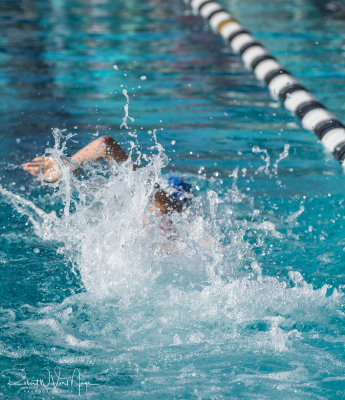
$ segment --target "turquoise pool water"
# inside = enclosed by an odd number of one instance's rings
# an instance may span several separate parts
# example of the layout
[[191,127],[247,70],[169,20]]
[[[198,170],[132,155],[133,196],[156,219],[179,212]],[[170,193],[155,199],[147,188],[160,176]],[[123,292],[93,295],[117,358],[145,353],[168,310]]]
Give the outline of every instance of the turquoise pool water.
[[[181,1],[97,0],[3,0],[0,5],[0,91],[1,147],[0,203],[1,331],[0,385],[2,398],[35,399],[65,398],[120,399],[220,399],[224,398],[313,399],[344,398],[344,328],[344,219],[345,195],[344,174],[336,160],[275,101],[217,35],[211,33],[205,21],[190,14]],[[303,0],[261,2],[228,0],[223,3],[298,79],[344,122],[345,102],[345,35],[341,2]],[[21,170],[22,163],[44,153],[58,141],[54,154],[70,154],[100,135],[110,135],[143,161],[143,168],[134,173],[126,166],[87,168],[87,176],[76,178],[67,174],[57,186],[42,185]],[[186,214],[174,216],[176,240],[168,241],[154,222],[151,231],[142,226],[142,218],[154,182],[162,182],[170,174],[181,176],[195,185],[195,199]],[[122,90],[128,92],[129,108],[128,128],[122,127],[127,99]]]

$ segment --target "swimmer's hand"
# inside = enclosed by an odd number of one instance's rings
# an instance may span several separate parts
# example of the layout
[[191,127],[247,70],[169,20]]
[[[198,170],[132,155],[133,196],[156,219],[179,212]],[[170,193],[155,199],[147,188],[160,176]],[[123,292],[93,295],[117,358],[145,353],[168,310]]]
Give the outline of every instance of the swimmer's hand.
[[51,156],[43,157],[36,157],[32,162],[28,162],[24,164],[23,169],[27,171],[33,175],[38,177],[38,180],[42,175],[42,179],[46,182],[53,183],[57,181],[62,175],[61,170],[59,166],[55,160]]

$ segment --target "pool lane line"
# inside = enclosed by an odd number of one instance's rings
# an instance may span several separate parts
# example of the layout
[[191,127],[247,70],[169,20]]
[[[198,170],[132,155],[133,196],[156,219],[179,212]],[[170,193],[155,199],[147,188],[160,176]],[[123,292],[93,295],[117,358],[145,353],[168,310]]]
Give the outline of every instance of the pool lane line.
[[281,65],[276,58],[269,54],[262,44],[256,40],[252,34],[247,30],[227,11],[217,2],[213,0],[184,0],[186,4],[190,6],[194,12],[198,13],[207,20],[214,31],[218,32],[231,47],[234,52],[240,55],[245,66],[253,71],[257,79],[266,83],[271,94],[274,99],[280,99],[286,108],[298,117],[303,127],[308,130],[313,131],[321,142],[337,159],[345,168],[345,126],[303,86],[298,82],[296,78]]

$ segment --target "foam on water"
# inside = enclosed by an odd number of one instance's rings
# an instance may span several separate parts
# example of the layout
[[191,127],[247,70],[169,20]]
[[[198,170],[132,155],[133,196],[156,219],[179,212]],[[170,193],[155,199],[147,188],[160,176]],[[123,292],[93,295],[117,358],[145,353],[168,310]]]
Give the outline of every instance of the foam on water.
[[[6,321],[6,328],[26,336],[28,343],[40,343],[39,355],[60,366],[79,366],[98,386],[91,389],[96,392],[112,386],[134,386],[137,395],[153,392],[158,399],[163,389],[187,394],[194,385],[200,389],[193,394],[202,398],[212,392],[215,396],[229,392],[241,394],[241,383],[254,390],[259,380],[262,387],[274,387],[276,392],[307,394],[310,381],[321,374],[321,369],[326,359],[334,366],[345,367],[341,362],[319,346],[320,342],[341,340],[331,322],[342,317],[343,297],[337,290],[325,285],[317,290],[307,283],[298,271],[289,271],[289,279],[281,279],[263,273],[254,251],[255,245],[269,234],[283,241],[284,236],[273,223],[260,217],[260,211],[254,208],[252,198],[240,192],[236,185],[237,171],[233,173],[234,183],[232,189],[221,195],[212,189],[196,194],[189,209],[171,216],[172,226],[149,210],[156,184],[165,185],[162,170],[167,161],[163,148],[156,143],[146,164],[134,172],[131,162],[112,165],[108,173],[101,167],[87,167],[83,178],[74,177],[62,162],[63,177],[49,196],[64,203],[64,213],[47,213],[31,202],[0,187],[1,193],[23,214],[28,216],[36,234],[43,240],[54,241],[58,254],[63,254],[79,275],[86,290],[67,298],[60,304],[50,304],[37,307],[23,306],[13,314],[13,310],[3,310],[1,315]],[[55,131],[56,146],[48,151],[57,159],[63,154],[65,147],[64,135]],[[23,358],[34,350],[28,345],[24,351],[9,347],[2,350],[9,358]],[[249,229],[258,235],[254,244],[244,239]],[[236,209],[245,206],[248,218],[241,218]],[[268,171],[269,157],[264,151],[264,174]],[[302,207],[286,223],[295,221],[303,211]],[[319,336],[326,326],[328,330],[324,336]],[[197,178],[189,176],[190,180],[197,184]],[[246,362],[251,365],[244,374]],[[288,155],[286,148],[280,159]],[[276,172],[279,159],[273,167]],[[258,371],[252,368],[258,363]]]

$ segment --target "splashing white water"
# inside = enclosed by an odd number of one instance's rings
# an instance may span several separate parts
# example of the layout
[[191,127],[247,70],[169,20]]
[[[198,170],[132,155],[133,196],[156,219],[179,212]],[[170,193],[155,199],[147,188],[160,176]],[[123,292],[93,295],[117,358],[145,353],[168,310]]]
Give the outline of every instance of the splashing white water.
[[252,151],[254,153],[262,153],[262,157],[260,157],[264,160],[265,164],[264,166],[258,168],[257,172],[265,171],[264,172],[265,174],[270,175],[269,169],[270,163],[270,157],[267,150],[266,149],[262,149],[258,146],[253,146]]
[[126,99],[126,103],[124,106],[125,115],[124,115],[122,124],[120,125],[120,129],[124,126],[128,131],[129,127],[127,123],[128,119],[132,122],[134,122],[134,118],[130,116],[129,115],[129,97],[126,89],[123,89],[123,95],[124,95]]
[[262,154],[261,158],[265,163],[265,165],[258,168],[256,172],[257,173],[264,171],[263,172],[270,177],[272,177],[272,174],[276,176],[278,175],[278,164],[283,160],[287,158],[289,154],[290,145],[285,143],[283,152],[279,154],[279,155],[274,163],[270,169],[271,162],[271,158],[266,149],[262,149],[258,146],[253,146],[252,148],[252,152],[255,153]]
[[290,145],[285,143],[283,152],[279,155],[273,166],[272,170],[275,175],[278,175],[278,164],[283,160],[287,158],[289,154]]
[[[77,267],[87,294],[69,297],[62,305],[53,305],[37,311],[41,315],[39,325],[34,319],[25,323],[34,338],[40,338],[42,329],[52,345],[72,349],[95,349],[106,358],[110,353],[115,360],[114,348],[132,349],[130,354],[125,350],[128,359],[138,357],[138,348],[163,348],[169,358],[169,351],[178,352],[181,346],[207,346],[210,357],[217,356],[218,346],[228,355],[240,350],[244,353],[276,354],[283,353],[294,358],[293,346],[297,343],[301,346],[304,333],[297,326],[311,323],[323,325],[330,317],[336,308],[342,296],[335,290],[327,298],[327,287],[316,290],[297,272],[289,271],[289,282],[265,274],[253,250],[253,245],[243,239],[249,228],[276,232],[274,224],[258,220],[260,213],[253,208],[248,197],[241,194],[236,184],[238,170],[233,173],[233,187],[221,198],[215,190],[206,191],[204,196],[195,197],[191,207],[183,213],[171,215],[172,226],[149,211],[156,183],[165,185],[161,169],[167,161],[163,148],[156,143],[151,158],[146,166],[134,171],[131,162],[113,165],[107,177],[102,170],[88,168],[88,179],[77,179],[66,169],[52,197],[59,197],[64,203],[65,212],[60,216],[44,212],[31,203],[0,188],[0,193],[8,197],[21,213],[28,215],[39,238],[59,243],[58,251]],[[64,137],[60,132],[59,145],[48,151],[55,157],[61,157],[66,146]],[[249,220],[236,218],[235,206],[246,202]],[[57,363],[75,363],[73,356],[55,359]],[[87,312],[87,319],[82,325],[76,322],[81,314]],[[297,218],[296,214],[289,219],[290,224]],[[72,311],[79,307],[88,311]]]

